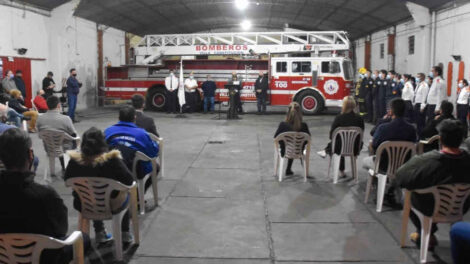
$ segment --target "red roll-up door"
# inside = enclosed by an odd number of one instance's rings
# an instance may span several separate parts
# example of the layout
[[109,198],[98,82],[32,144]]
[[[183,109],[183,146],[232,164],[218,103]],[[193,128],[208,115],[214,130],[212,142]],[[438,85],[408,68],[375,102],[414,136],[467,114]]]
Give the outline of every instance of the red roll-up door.
[[25,103],[28,108],[32,107],[31,104],[32,92],[31,69],[31,59],[24,58],[8,57],[0,57],[2,59],[3,65],[3,74],[5,74],[7,70],[12,70],[14,74],[17,70],[21,70],[23,73],[23,79],[25,83],[27,97],[25,99]]
[[447,81],[447,96],[451,96],[452,91],[453,77],[453,66],[452,62],[449,62],[448,64]]

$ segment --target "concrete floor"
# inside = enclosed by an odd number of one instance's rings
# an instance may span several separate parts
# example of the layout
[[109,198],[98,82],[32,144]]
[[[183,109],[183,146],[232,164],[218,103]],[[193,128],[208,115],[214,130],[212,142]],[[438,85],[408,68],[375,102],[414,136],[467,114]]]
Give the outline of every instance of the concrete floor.
[[[368,155],[364,149],[358,162],[360,185],[347,180],[334,185],[327,176],[328,160],[319,158],[315,152],[324,148],[328,141],[328,132],[335,113],[330,112],[320,116],[304,117],[312,134],[312,150],[309,181],[304,184],[300,164],[297,160],[293,167],[295,174],[279,184],[273,174],[273,135],[278,124],[285,116],[281,113],[262,116],[248,114],[238,121],[212,120],[216,115],[195,114],[180,118],[161,113],[150,113],[155,119],[158,130],[165,141],[165,175],[159,182],[159,193],[160,207],[152,210],[152,191],[147,192],[148,212],[140,218],[141,245],[127,249],[126,261],[134,264],[159,263],[179,264],[184,263],[266,264],[271,263],[418,263],[419,251],[408,242],[409,247],[404,249],[399,248],[401,212],[384,207],[384,212],[377,214],[373,203],[363,204],[366,171],[362,167],[362,157]],[[117,109],[107,108],[82,111],[82,121],[76,125],[80,135],[91,126],[103,129],[117,121]],[[443,224],[437,234],[440,243],[435,256],[429,255],[429,261],[451,264],[448,235],[449,227]],[[76,229],[78,216],[72,205],[71,191],[65,187],[62,179],[57,179],[51,184],[61,195],[69,208],[69,232]],[[91,252],[89,256],[89,263],[113,263],[113,244],[111,243]],[[41,180],[47,162],[42,145],[37,136],[33,135],[35,152],[41,160],[37,180]],[[367,126],[365,141],[370,139],[369,132],[371,127]],[[349,166],[347,162],[346,174],[351,175]]]

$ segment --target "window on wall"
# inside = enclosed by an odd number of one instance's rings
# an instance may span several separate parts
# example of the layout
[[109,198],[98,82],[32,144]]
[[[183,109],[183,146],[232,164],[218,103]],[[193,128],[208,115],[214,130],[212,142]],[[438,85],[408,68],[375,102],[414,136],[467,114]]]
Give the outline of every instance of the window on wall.
[[383,42],[381,45],[380,43],[380,58],[383,59],[385,54],[385,46]]
[[413,35],[414,36],[409,36],[408,39],[408,45],[409,55],[410,55],[414,54],[415,50],[415,36]]

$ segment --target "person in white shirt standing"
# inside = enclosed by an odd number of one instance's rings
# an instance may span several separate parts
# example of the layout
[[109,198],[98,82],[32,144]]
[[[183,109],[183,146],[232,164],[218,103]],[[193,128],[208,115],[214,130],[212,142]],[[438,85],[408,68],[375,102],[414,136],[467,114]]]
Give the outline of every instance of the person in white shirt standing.
[[468,124],[467,119],[469,111],[469,106],[470,88],[467,79],[463,79],[458,82],[459,92],[457,102],[457,118],[461,121],[464,126],[465,130],[465,136],[467,135],[468,131]]
[[408,121],[412,122],[414,118],[413,113],[413,102],[412,104],[414,97],[414,89],[411,78],[413,78],[408,74],[404,74],[403,76],[404,84],[403,91],[402,89],[401,96],[402,98],[405,102],[406,108],[405,113],[405,117]]
[[166,107],[167,113],[175,113],[177,112],[178,92],[179,83],[178,78],[174,75],[174,71],[170,69],[170,74],[169,76],[165,78],[165,85],[167,90],[166,97],[167,98]]
[[198,86],[197,82],[194,78],[194,72],[191,72],[188,79],[185,80],[184,84],[186,95],[186,99],[187,103],[189,106],[189,111],[190,113],[195,111],[196,110],[197,100],[197,90]]
[[420,134],[425,125],[425,122],[426,116],[424,112],[426,106],[425,102],[429,91],[429,87],[427,82],[425,81],[425,77],[424,73],[418,73],[416,79],[416,81],[417,87],[415,91],[414,104],[414,120],[417,125],[417,129],[419,134]]
[[442,68],[438,66],[434,66],[430,74],[433,79],[432,84],[429,90],[426,101],[426,115],[427,119],[426,122],[429,122],[429,120],[433,120],[436,114],[439,112],[442,101],[447,100],[446,85],[442,76]]

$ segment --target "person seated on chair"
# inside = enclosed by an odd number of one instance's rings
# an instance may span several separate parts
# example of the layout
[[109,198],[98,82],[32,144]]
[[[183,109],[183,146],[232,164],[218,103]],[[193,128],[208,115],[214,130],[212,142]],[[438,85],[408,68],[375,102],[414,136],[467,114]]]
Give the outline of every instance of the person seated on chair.
[[[108,146],[102,131],[94,127],[92,127],[85,132],[82,137],[82,142],[80,147],[80,151],[73,150],[68,152],[70,159],[65,172],[64,181],[76,177],[99,177],[113,179],[125,185],[131,185],[134,181],[132,174],[123,162],[121,154],[119,150],[114,150],[108,151]],[[118,213],[129,203],[129,196],[124,192],[117,191],[111,195],[111,208],[113,212]],[[103,221],[96,221],[93,224],[95,232],[95,239],[97,243],[103,243],[112,239],[111,235],[107,233]],[[133,238],[129,231],[129,214],[127,211],[122,220],[122,233],[123,241],[127,243],[132,242]],[[74,200],[73,205],[76,210],[81,211],[81,204],[79,196],[73,191]]]
[[[395,185],[409,190],[422,189],[444,184],[461,183],[470,183],[470,177],[467,175],[470,170],[470,154],[464,151],[459,148],[463,140],[464,130],[464,126],[457,120],[444,120],[438,126],[439,135],[442,148],[441,151],[435,150],[414,157],[397,170],[394,182]],[[427,216],[432,216],[435,201],[432,194],[421,194],[413,193],[411,197],[412,206]],[[420,243],[421,224],[417,215],[412,210],[410,213],[410,219],[416,227],[417,232],[410,234],[411,240],[416,244]],[[438,244],[434,234],[437,230],[437,225],[433,223],[431,232],[430,248]],[[464,213],[468,211],[470,199],[467,199],[464,206]]]
[[[17,128],[12,128],[4,132],[0,137],[0,158],[7,170],[0,172],[0,233],[29,233],[45,235],[59,239],[65,239],[68,229],[68,215],[67,208],[59,195],[52,187],[39,184],[34,181],[34,173],[30,171],[33,165],[34,157],[32,146],[32,142],[27,133]],[[41,259],[40,263],[68,263],[72,260],[73,253],[72,245],[66,248],[55,250],[45,250],[41,255]]]
[[434,119],[429,121],[422,131],[420,135],[420,139],[428,139],[436,135],[438,135],[437,127],[442,121],[448,119],[453,120],[457,119],[453,116],[453,112],[454,108],[453,104],[446,100],[445,100],[443,101],[442,101],[439,113]]
[[7,118],[7,111],[3,109],[0,108],[0,135],[7,130],[16,127],[6,124]]
[[[309,129],[306,123],[302,122],[302,114],[301,109],[299,103],[293,102],[289,105],[285,121],[280,123],[275,133],[274,138],[275,138],[282,133],[287,132],[302,132],[306,133],[310,135]],[[292,175],[294,174],[291,168],[293,163],[293,159],[288,159],[288,162],[286,170],[286,175]],[[283,141],[279,141],[281,156],[285,156],[285,145]]]
[[40,89],[40,91],[39,89],[36,96],[33,100],[33,102],[37,109],[39,113],[43,113],[47,112],[48,109],[49,111],[45,97],[45,93],[44,90]]
[[[406,108],[406,105],[404,100],[400,98],[396,98],[391,100],[390,104],[389,121],[385,121],[377,127],[373,136],[371,147],[372,152],[375,154],[375,152],[382,143],[386,141],[402,141],[417,142],[417,135],[415,127],[407,122],[404,117]],[[396,188],[390,187],[385,195],[384,202],[393,207],[402,207],[397,200],[401,196],[395,194]],[[375,155],[373,155],[363,159],[363,167],[367,170],[374,170],[375,166]],[[383,153],[381,158],[379,171],[382,173],[386,173],[388,164],[388,157],[386,153]]]
[[31,110],[24,106],[24,100],[19,90],[14,90],[10,92],[11,98],[9,101],[9,106],[17,112],[23,115],[31,118],[29,125],[28,131],[31,133],[35,133],[36,131],[36,123],[38,116],[38,112],[33,110]]
[[7,106],[7,104],[10,99],[8,95],[4,93],[0,93],[0,111],[6,111],[7,115],[7,119],[6,121],[11,123],[15,125],[16,127],[21,128],[22,126],[22,120],[30,120],[30,118],[26,118],[21,114],[20,114],[13,109]]
[[[52,129],[62,131],[73,137],[77,137],[77,132],[70,117],[60,113],[61,109],[59,98],[53,95],[49,96],[46,102],[49,110],[45,113],[38,117],[37,123],[38,131],[40,132],[47,129]],[[70,150],[75,148],[75,142],[73,141],[64,140],[64,150]],[[63,171],[65,171],[64,158],[60,156],[59,160]]]
[[159,137],[154,120],[154,119],[148,116],[143,112],[145,105],[145,99],[142,95],[138,94],[136,94],[131,97],[132,104],[136,111],[136,120],[135,122],[137,126],[144,129],[149,133],[151,133]]
[[[130,106],[123,106],[119,112],[119,122],[116,124],[109,127],[105,130],[106,141],[110,147],[120,150],[127,167],[131,170],[136,151],[139,151],[151,158],[157,157],[159,152],[159,147],[157,142],[152,141],[150,137],[144,129],[140,128],[135,124],[136,112],[134,108]],[[137,168],[137,173],[136,177],[141,180],[144,176],[152,172],[152,166],[150,162],[139,162],[139,166]],[[150,176],[145,184],[145,191],[152,185],[151,177]]]
[[[332,156],[332,142],[331,142],[334,130],[340,127],[359,127],[363,132],[364,128],[364,121],[362,117],[354,112],[356,107],[355,99],[351,96],[347,96],[343,98],[342,110],[340,115],[336,116],[332,124],[330,129],[329,136],[330,141],[324,150],[317,152],[318,155],[324,158],[328,155]],[[334,154],[340,154],[341,148],[341,138],[337,136],[336,140]],[[345,177],[344,171],[345,167],[345,162],[344,157],[341,157],[339,172],[340,170],[340,177]],[[359,155],[359,153],[362,147],[362,142],[359,142],[360,139],[358,138],[355,144],[355,156]]]

